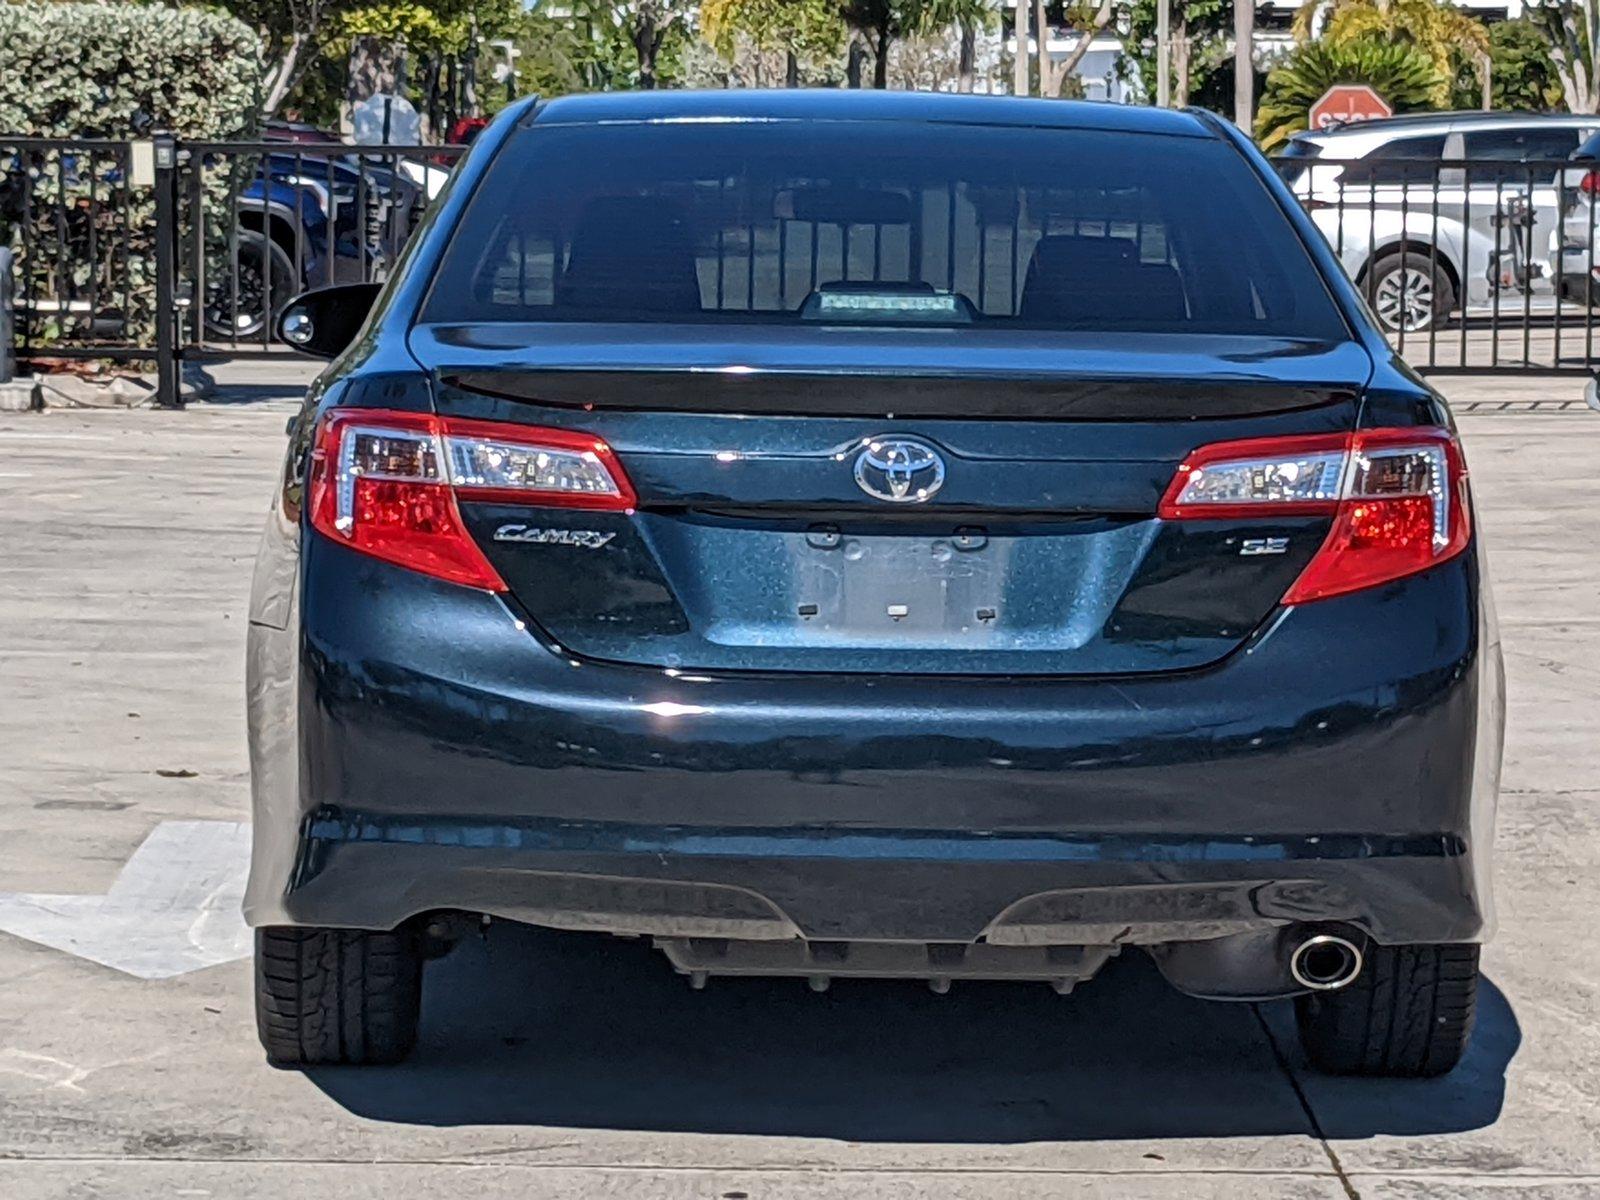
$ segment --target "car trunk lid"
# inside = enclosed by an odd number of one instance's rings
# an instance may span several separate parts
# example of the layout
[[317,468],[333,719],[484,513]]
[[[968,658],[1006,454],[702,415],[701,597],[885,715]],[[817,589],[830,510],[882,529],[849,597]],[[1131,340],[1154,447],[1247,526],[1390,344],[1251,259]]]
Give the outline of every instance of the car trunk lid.
[[[1154,514],[1178,464],[1196,445],[1242,437],[1349,431],[1371,362],[1361,347],[1239,337],[1088,335],[951,339],[915,330],[854,331],[824,340],[707,330],[534,324],[418,327],[412,349],[433,374],[440,413],[593,433],[611,445],[639,498],[631,513],[464,502],[462,514],[521,609],[555,641],[577,656],[687,670],[1044,674],[1117,674],[1193,669],[1223,658],[1270,614],[1327,532],[1326,516],[1162,522]],[[943,479],[925,500],[895,496],[895,453],[935,459]],[[934,467],[900,462],[908,493],[927,489]]]

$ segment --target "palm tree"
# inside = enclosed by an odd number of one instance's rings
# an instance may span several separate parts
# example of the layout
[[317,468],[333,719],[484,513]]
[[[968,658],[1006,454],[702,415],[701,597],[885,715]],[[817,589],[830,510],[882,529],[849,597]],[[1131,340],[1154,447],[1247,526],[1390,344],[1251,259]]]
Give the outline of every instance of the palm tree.
[[1440,75],[1432,99],[1439,108],[1448,105],[1451,84],[1461,63],[1473,63],[1482,81],[1486,79],[1490,43],[1487,29],[1476,18],[1441,0],[1308,0],[1295,14],[1293,29],[1297,42],[1305,43],[1319,26],[1322,40],[1331,44],[1371,41],[1386,41],[1418,49],[1431,60]]
[[1292,135],[1307,128],[1309,109],[1332,86],[1343,83],[1366,83],[1375,89],[1398,111],[1439,107],[1435,102],[1441,75],[1432,60],[1417,47],[1372,39],[1335,43],[1324,40],[1298,46],[1281,66],[1269,73],[1255,128],[1256,140],[1264,151],[1271,152],[1281,147]]

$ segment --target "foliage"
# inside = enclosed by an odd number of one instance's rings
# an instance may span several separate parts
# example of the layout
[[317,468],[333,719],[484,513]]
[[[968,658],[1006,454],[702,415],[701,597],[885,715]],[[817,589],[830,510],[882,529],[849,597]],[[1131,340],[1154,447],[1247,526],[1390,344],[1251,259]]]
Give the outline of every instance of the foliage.
[[403,43],[410,52],[457,55],[466,53],[475,27],[480,39],[499,37],[514,30],[523,11],[519,0],[431,0],[430,4],[410,0],[389,0],[340,12],[331,24],[332,34],[327,45],[347,49],[350,37],[370,36]]
[[[1496,23],[1488,27],[1490,61],[1491,101],[1493,109],[1537,112],[1559,110],[1563,103],[1563,89],[1550,53],[1549,41],[1526,17]],[[1475,108],[1481,104],[1481,79],[1473,66],[1464,63],[1456,73],[1451,107],[1460,109]]]
[[1432,99],[1439,108],[1450,103],[1453,82],[1464,67],[1473,68],[1489,51],[1489,33],[1478,19],[1441,0],[1331,0],[1311,0],[1297,12],[1294,27],[1297,38],[1304,42],[1309,36],[1315,12],[1327,12],[1321,36],[1324,42],[1335,46],[1358,42],[1386,42],[1414,47],[1429,57],[1439,76]]
[[890,79],[893,87],[927,91],[968,90],[974,78],[991,78],[999,73],[1001,41],[997,30],[974,26],[969,60],[964,61],[959,37],[952,37],[947,30],[910,37],[895,45],[891,54]]
[[[318,44],[326,22],[343,9],[355,6],[355,0],[220,0],[217,5],[259,32],[265,46],[260,106],[264,116],[272,116],[289,96],[297,91],[306,75],[321,62],[317,55]],[[213,7],[209,0],[181,0],[186,6]]]
[[[1171,0],[1170,19],[1176,60],[1181,52],[1187,52],[1187,71],[1179,61],[1172,64],[1173,102],[1178,106],[1211,94],[1214,75],[1232,59],[1230,43],[1233,26],[1233,0]],[[1127,30],[1118,70],[1145,102],[1152,103],[1156,100],[1158,57],[1156,49],[1157,9],[1155,0],[1132,0],[1127,9]]]
[[1593,113],[1600,110],[1600,0],[1531,0],[1525,9],[1525,18],[1546,38],[1550,57],[1563,91],[1568,108],[1575,113]]
[[871,51],[874,62],[873,86],[880,89],[887,87],[889,55],[892,44],[921,28],[923,21],[919,0],[837,0],[837,10],[842,20]]
[[731,58],[737,49],[741,37],[759,52],[779,51],[802,61],[838,55],[843,49],[845,28],[837,6],[830,0],[702,0],[699,13],[699,27],[702,35],[724,58]]
[[1258,113],[1254,136],[1263,150],[1270,153],[1278,149],[1295,133],[1307,128],[1310,107],[1334,84],[1361,83],[1370,85],[1398,112],[1438,107],[1439,71],[1429,56],[1414,46],[1371,40],[1340,43],[1310,42],[1297,47],[1280,66],[1269,73]]
[[519,86],[522,91],[549,97],[585,90],[596,76],[610,72],[606,52],[607,48],[566,16],[554,17],[542,5],[524,14],[511,35],[521,53],[517,61]]
[[[220,13],[150,6],[65,3],[0,5],[0,130],[24,136],[126,139],[159,128],[188,139],[224,139],[253,133],[263,50],[258,36],[242,22]],[[130,336],[147,336],[153,324],[153,197],[151,189],[133,186],[123,161],[86,149],[81,153],[37,152],[10,157],[0,178],[0,192],[14,196],[25,176],[31,200],[31,224],[11,205],[0,216],[0,236],[17,251],[17,283],[25,294],[68,301],[93,296],[104,311],[126,296],[131,310],[119,313]],[[34,333],[48,339],[63,332],[64,314]]]
[[0,131],[41,136],[127,137],[132,131],[131,121],[138,111],[182,137],[217,138],[239,134],[251,128],[262,52],[259,38],[243,23],[221,14],[147,6],[71,4],[0,5]]

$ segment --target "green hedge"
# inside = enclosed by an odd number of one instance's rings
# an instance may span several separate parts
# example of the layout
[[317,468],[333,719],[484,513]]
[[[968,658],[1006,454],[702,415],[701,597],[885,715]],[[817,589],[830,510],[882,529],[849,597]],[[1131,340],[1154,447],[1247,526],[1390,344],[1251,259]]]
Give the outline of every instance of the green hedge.
[[[7,144],[8,138],[128,139],[161,127],[185,139],[224,139],[255,134],[262,67],[262,42],[250,26],[222,13],[138,4],[0,3],[0,238],[17,252],[18,321],[31,347],[100,340],[151,346],[155,318],[152,189],[133,186],[125,150],[81,147],[64,152]],[[208,178],[206,208],[217,211],[216,192],[228,183]]]
[[253,129],[262,69],[262,45],[254,30],[231,16],[197,9],[178,9],[136,4],[60,4],[0,4],[0,135],[116,138],[132,136],[132,116],[141,110],[182,138],[222,138],[245,134]]

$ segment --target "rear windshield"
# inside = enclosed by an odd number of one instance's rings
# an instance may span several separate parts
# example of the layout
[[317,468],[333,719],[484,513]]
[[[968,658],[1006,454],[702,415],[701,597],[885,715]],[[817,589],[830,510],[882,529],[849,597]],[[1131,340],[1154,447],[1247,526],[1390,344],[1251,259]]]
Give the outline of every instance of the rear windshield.
[[1348,334],[1316,268],[1278,204],[1238,152],[1220,139],[1098,131],[877,122],[786,121],[548,126],[517,135],[495,158],[450,241],[421,317],[427,323],[579,321],[951,326],[1253,335],[1339,340]]

